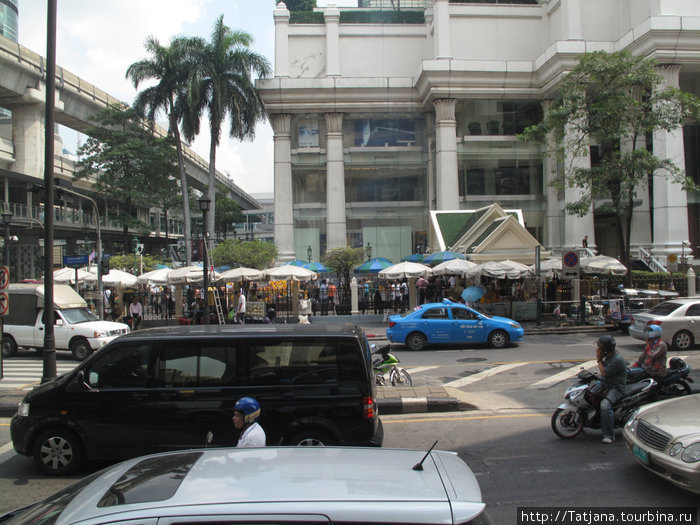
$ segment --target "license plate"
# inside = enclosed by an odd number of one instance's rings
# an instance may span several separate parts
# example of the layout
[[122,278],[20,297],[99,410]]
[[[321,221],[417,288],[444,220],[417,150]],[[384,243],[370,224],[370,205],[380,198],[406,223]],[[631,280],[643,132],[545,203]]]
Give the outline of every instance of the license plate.
[[645,465],[649,465],[649,459],[648,452],[636,445],[633,445],[632,449],[633,455],[643,462]]

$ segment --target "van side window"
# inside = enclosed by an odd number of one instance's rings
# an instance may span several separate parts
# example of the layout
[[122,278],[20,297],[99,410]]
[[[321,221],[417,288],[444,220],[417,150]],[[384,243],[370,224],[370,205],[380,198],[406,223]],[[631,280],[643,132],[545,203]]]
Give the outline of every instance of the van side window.
[[103,355],[91,365],[86,374],[88,384],[92,387],[104,389],[109,388],[125,388],[146,387],[148,375],[148,366],[151,354],[151,345],[147,343],[142,344],[126,345],[114,349]]
[[341,342],[339,345],[339,362],[343,380],[348,381],[362,381],[367,379],[367,370],[362,363],[363,355],[358,350],[357,345],[353,342]]
[[216,386],[233,386],[243,384],[242,367],[239,363],[238,354],[236,347],[213,342],[204,342],[201,346],[189,340],[187,344],[170,345],[162,350],[159,364],[158,383],[165,387]]
[[249,362],[249,385],[299,385],[320,384],[338,381],[338,353],[337,342],[321,340],[300,340],[292,340],[261,342],[250,345],[248,350]]

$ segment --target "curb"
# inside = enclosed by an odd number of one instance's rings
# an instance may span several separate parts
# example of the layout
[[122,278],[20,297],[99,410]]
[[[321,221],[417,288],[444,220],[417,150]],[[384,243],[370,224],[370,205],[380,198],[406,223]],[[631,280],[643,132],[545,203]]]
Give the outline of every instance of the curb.
[[469,406],[461,402],[455,398],[437,398],[415,397],[413,398],[398,398],[378,400],[377,404],[380,416],[382,415],[437,412],[452,412],[470,410]]

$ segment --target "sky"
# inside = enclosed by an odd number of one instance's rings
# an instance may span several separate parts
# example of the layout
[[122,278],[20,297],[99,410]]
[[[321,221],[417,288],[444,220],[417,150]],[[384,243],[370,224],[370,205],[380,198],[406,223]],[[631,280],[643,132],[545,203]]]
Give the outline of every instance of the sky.
[[[75,74],[124,102],[131,103],[137,91],[124,76],[130,64],[147,57],[143,43],[150,34],[166,45],[174,36],[201,36],[208,40],[216,18],[223,14],[225,24],[235,30],[245,30],[255,38],[251,49],[267,58],[274,66],[274,26],[272,14],[276,3],[272,0],[58,0],[56,58],[57,65]],[[226,127],[222,133],[222,140],[217,152],[216,165],[218,170],[232,178],[233,182],[250,194],[273,193],[273,136],[270,124],[266,121],[257,126],[254,140],[242,142],[228,138]],[[46,56],[46,28],[47,0],[19,0],[19,43],[41,55]],[[203,121],[200,134],[191,146],[204,160],[208,159],[209,141],[208,126]],[[64,148],[75,153],[81,135],[64,131]],[[356,5],[355,0],[336,0],[336,5]],[[329,0],[317,0],[319,6],[326,6]],[[166,127],[164,118],[161,124]]]

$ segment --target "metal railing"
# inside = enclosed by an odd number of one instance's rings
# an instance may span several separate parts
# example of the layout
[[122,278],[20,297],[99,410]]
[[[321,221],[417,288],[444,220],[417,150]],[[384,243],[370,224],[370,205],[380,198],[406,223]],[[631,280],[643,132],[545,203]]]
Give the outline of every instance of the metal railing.
[[641,246],[639,249],[639,257],[652,271],[662,273],[669,273],[666,267],[657,260],[653,255],[650,250],[645,247]]

